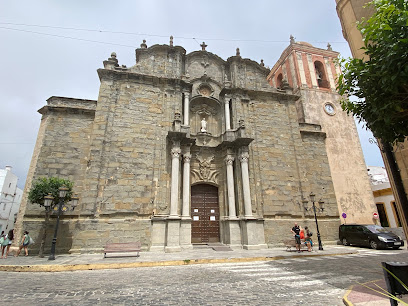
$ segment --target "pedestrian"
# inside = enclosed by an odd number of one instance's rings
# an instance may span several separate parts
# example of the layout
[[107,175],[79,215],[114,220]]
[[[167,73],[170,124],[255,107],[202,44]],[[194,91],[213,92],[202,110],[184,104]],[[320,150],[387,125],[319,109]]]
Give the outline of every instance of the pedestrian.
[[311,238],[313,234],[308,228],[306,225],[305,229],[306,233],[305,242],[306,247],[307,245],[308,251],[309,252],[313,251],[312,250],[313,242],[312,243],[312,238]]
[[24,248],[25,252],[25,256],[28,256],[28,246],[30,243],[30,238],[29,233],[28,231],[24,231],[24,236],[23,234],[21,245],[20,243],[19,249],[16,254],[15,257],[19,256],[20,253],[23,248]]
[[305,231],[301,226],[300,228],[300,237],[301,241],[305,239]]
[[3,244],[5,240],[5,236],[4,231],[2,231],[0,237],[0,251],[3,252]]
[[300,228],[297,223],[295,223],[291,230],[291,231],[294,235],[295,240],[296,248],[300,254],[301,251],[300,248],[300,242],[301,244],[300,237]]
[[10,247],[13,241],[14,237],[14,231],[12,228],[5,237],[3,244],[2,242],[2,246],[1,253],[2,253],[0,258],[3,258],[3,256],[6,248],[6,253],[4,257],[5,258],[7,258],[8,255],[10,250]]

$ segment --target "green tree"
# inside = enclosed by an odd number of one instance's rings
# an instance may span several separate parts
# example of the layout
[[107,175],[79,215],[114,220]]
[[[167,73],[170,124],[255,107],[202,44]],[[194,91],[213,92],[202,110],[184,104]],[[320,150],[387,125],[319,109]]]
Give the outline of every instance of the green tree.
[[44,197],[50,193],[54,198],[52,206],[59,203],[59,188],[63,185],[69,189],[66,198],[65,196],[66,201],[70,201],[72,196],[73,182],[67,179],[63,179],[55,177],[51,177],[47,178],[46,177],[42,177],[34,181],[28,195],[28,200],[32,203],[38,204],[43,207],[44,203]]
[[[53,177],[45,178],[47,177],[41,177],[34,181],[28,195],[28,200],[32,203],[39,204],[40,206],[44,206],[44,197],[50,193],[54,198],[52,205],[52,207],[59,203],[59,188],[62,186],[68,187],[68,191],[65,200],[70,201],[72,196],[72,192],[73,184],[70,180]],[[49,218],[51,210],[47,209],[45,213],[45,220],[42,225],[39,237],[41,237],[41,241],[39,251],[39,257],[44,257],[44,249],[47,232],[46,230],[49,223]]]
[[375,13],[369,18],[358,23],[358,27],[362,34],[364,42],[363,49],[369,60],[355,59],[340,59],[343,73],[339,77],[337,85],[340,94],[348,97],[356,97],[351,100],[344,98],[341,102],[343,110],[353,114],[361,121],[365,121],[367,127],[373,132],[374,136],[385,142],[393,143],[397,141],[403,141],[408,134],[408,126],[407,122],[408,116],[408,0],[374,0],[369,5],[375,5]]

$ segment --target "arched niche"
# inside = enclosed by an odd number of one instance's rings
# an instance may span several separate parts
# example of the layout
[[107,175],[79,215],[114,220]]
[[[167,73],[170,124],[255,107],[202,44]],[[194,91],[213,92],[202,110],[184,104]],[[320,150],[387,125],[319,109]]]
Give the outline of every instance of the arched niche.
[[314,63],[316,76],[317,81],[320,88],[330,88],[325,71],[323,63],[319,61],[315,61]]
[[217,99],[200,95],[192,98],[190,102],[190,117],[190,126],[192,134],[197,134],[201,132],[201,122],[204,118],[207,123],[206,126],[206,132],[214,136],[219,136],[222,132],[222,121],[223,115],[221,104]]
[[282,73],[281,73],[277,76],[276,81],[276,87],[280,89],[282,87],[283,77]]

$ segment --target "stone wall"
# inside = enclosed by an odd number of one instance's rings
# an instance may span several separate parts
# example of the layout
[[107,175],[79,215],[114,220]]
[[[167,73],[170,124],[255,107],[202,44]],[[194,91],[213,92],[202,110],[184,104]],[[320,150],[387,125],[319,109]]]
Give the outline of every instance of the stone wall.
[[[23,205],[19,213],[18,231],[28,230],[36,243],[31,247],[34,251],[38,250],[41,240],[40,231],[45,219],[45,209],[37,204],[27,202],[27,195],[33,181],[38,178],[43,177],[49,177],[53,176],[68,179],[74,182],[74,191],[81,194],[83,187],[84,175],[87,164],[87,159],[89,148],[89,136],[92,130],[96,101],[56,97],[52,97],[47,100],[47,105],[38,111],[43,115],[39,133],[38,134],[36,148],[31,162],[29,176],[26,185],[23,200]],[[74,234],[71,227],[65,226],[66,222],[62,220],[60,231],[64,236],[62,249],[69,250],[71,243],[71,238]],[[63,218],[68,219],[74,218],[78,215],[78,211],[68,211]],[[52,239],[53,228],[54,224],[52,215],[51,221],[48,227],[48,239]]]
[[[306,121],[320,124],[327,136],[326,141],[326,148],[330,166],[332,179],[334,183],[338,206],[339,213],[345,212],[347,215],[347,223],[373,223],[372,214],[377,211],[372,193],[365,163],[355,123],[353,117],[342,111],[339,102],[340,96],[336,93],[323,92],[318,90],[302,90],[302,99]],[[334,109],[334,113],[330,114],[326,113],[324,105],[329,102]]]
[[[294,236],[291,230],[295,222],[303,228],[308,227],[313,234],[312,238],[315,248],[318,244],[316,223],[313,216],[310,215],[304,218],[282,218],[266,219],[264,224],[266,241],[268,247],[274,247],[283,246],[285,241],[294,241]],[[340,221],[339,219],[324,219],[319,216],[318,219],[319,230],[321,235],[321,239],[323,246],[326,244],[337,244]]]
[[[75,192],[79,192],[80,206],[74,211],[67,212],[62,216],[58,242],[58,252],[100,252],[107,242],[141,241],[144,249],[149,249],[153,241],[157,241],[157,247],[169,237],[166,231],[166,216],[170,214],[171,170],[172,160],[170,151],[178,140],[183,153],[191,145],[191,175],[193,183],[210,183],[218,186],[221,217],[228,218],[225,158],[227,154],[236,158],[233,165],[237,216],[246,232],[241,237],[248,243],[256,240],[253,229],[261,228],[264,219],[267,243],[271,245],[282,240],[288,224],[275,221],[281,219],[311,220],[300,203],[312,191],[326,202],[324,211],[319,216],[323,233],[332,241],[337,234],[338,212],[325,145],[326,135],[317,124],[299,123],[295,102],[300,98],[289,89],[284,91],[271,88],[266,81],[268,70],[254,61],[234,56],[225,61],[215,55],[205,51],[199,51],[186,55],[184,48],[156,45],[149,48],[142,47],[136,51],[137,64],[130,68],[119,66],[114,52],[104,64],[106,69],[98,69],[101,84],[97,101],[62,98],[51,99],[42,111],[44,123],[43,131],[39,136],[41,143],[32,178],[43,176],[59,176],[73,180]],[[217,109],[209,120],[209,133],[200,133],[199,116],[205,113],[190,114],[192,125],[177,126],[185,95],[191,98],[191,111],[196,105],[207,103]],[[252,213],[258,219],[255,224],[246,223],[240,154],[249,150],[249,173]],[[24,226],[33,233],[39,233],[44,219],[44,208],[28,203],[24,215]],[[231,99],[232,129],[226,132],[224,99]],[[214,155],[207,169],[211,174],[206,177],[199,173],[204,161],[199,159],[198,152],[202,160]],[[182,161],[178,176],[180,180],[178,197],[176,202],[180,216],[182,199]],[[154,236],[151,221],[153,215],[161,219],[159,235],[167,237]],[[56,222],[53,216],[48,228],[49,234]],[[40,242],[40,237],[33,235],[36,243]],[[226,229],[221,227],[221,237]],[[50,245],[50,233],[46,245]],[[176,217],[172,224],[177,227]],[[35,244],[33,250],[39,249]]]

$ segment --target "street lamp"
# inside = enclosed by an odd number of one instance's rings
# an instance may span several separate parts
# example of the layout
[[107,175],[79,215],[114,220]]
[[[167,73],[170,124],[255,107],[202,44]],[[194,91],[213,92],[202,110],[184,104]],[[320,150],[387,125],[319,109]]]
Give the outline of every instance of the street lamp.
[[45,221],[42,227],[42,237],[39,252],[39,257],[42,258],[44,257],[44,248],[46,237],[46,229],[48,225],[49,221],[49,215],[51,210],[51,206],[54,199],[50,192],[48,195],[44,197],[44,205],[46,212],[45,217]]
[[[69,190],[70,189],[65,186],[61,186],[59,189],[59,200],[57,212],[57,220],[54,235],[52,242],[51,253],[48,259],[49,260],[55,260],[55,252],[57,237],[59,222],[61,213],[66,210],[66,207],[64,206],[65,198]],[[79,199],[77,195],[73,196],[71,205],[74,210],[76,208]]]
[[[305,211],[310,211],[308,210],[313,209],[315,220],[317,231],[318,242],[319,246],[319,250],[323,250],[320,233],[318,225],[317,215],[316,214],[315,195],[312,191],[309,195],[310,200],[312,203],[312,207],[310,208],[307,207],[308,201],[309,200],[303,199],[302,201]],[[324,203],[325,202],[320,199],[318,202],[319,206],[318,210],[322,211],[324,210],[322,206]]]

